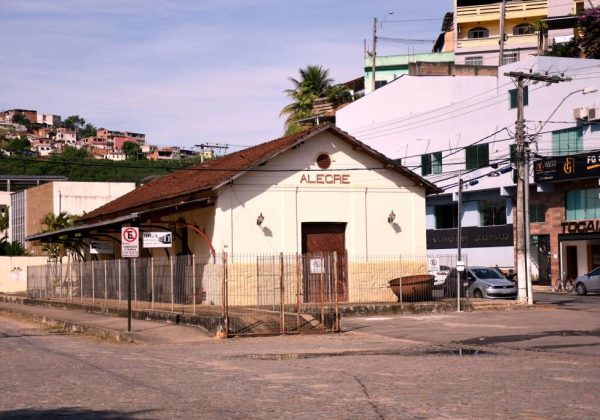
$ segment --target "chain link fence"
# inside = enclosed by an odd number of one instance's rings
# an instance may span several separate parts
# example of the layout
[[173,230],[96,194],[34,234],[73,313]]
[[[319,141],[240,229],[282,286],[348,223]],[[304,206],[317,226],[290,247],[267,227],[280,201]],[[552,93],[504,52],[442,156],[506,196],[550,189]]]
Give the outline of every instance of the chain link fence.
[[187,255],[164,258],[139,258],[124,260],[107,260],[48,264],[41,266],[29,266],[27,274],[28,298],[61,301],[107,308],[127,308],[129,284],[131,279],[132,309],[221,317],[228,335],[322,332],[340,330],[340,306],[363,304],[456,301],[456,282],[452,285],[444,281],[449,269],[456,266],[456,256],[435,256],[436,269],[431,268],[431,256],[423,255],[374,256],[365,257],[334,253],[255,255],[222,253],[215,258]]

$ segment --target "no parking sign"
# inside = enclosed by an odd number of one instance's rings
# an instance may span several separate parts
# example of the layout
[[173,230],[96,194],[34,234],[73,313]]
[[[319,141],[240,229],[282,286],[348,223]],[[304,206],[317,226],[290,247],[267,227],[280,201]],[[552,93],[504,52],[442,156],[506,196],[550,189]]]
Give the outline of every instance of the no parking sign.
[[428,258],[428,271],[432,271],[440,269],[439,268],[439,258]]
[[139,228],[135,227],[122,227],[121,243],[122,245],[121,249],[121,253],[122,257],[131,258],[135,258],[139,257]]

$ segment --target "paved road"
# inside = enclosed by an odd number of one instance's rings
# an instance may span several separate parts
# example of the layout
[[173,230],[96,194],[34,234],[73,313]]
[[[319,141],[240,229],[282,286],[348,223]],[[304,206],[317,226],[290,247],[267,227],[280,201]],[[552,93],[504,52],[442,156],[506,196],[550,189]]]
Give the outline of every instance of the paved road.
[[[112,344],[77,335],[67,335],[10,318],[0,317],[0,417],[21,418],[68,415],[81,418],[361,418],[423,418],[427,417],[472,418],[508,417],[563,418],[596,418],[600,409],[600,356],[588,350],[598,345],[589,345],[597,336],[560,336],[536,338],[542,346],[560,339],[568,348],[537,349],[532,340],[492,343],[476,346],[486,330],[495,332],[484,336],[505,337],[567,327],[571,330],[586,331],[599,328],[597,312],[581,310],[488,312],[345,320],[344,326],[354,325],[353,331],[338,335],[253,338],[147,345]],[[459,356],[458,348],[481,349],[479,354]]]

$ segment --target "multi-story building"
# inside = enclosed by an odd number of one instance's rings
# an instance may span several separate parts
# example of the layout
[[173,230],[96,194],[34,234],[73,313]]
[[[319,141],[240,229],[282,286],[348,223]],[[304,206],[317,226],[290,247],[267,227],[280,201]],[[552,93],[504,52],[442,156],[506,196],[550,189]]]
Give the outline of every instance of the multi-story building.
[[112,145],[118,140],[121,144],[127,141],[135,142],[141,146],[146,143],[146,139],[145,134],[125,131],[116,131],[108,130],[104,128],[99,128],[96,133],[96,137],[105,141],[109,144]]
[[[337,125],[363,142],[396,159],[444,189],[444,193],[427,197],[427,232],[428,250],[434,253],[456,252],[458,219],[456,197],[459,175],[465,182],[461,219],[463,228],[461,242],[469,264],[514,267],[513,221],[516,193],[511,172],[500,171],[511,166],[510,158],[514,142],[516,112],[516,91],[514,82],[503,73],[525,69],[544,74],[563,73],[573,81],[548,85],[540,83],[527,86],[525,93],[525,118],[533,156],[546,156],[588,152],[600,149],[599,125],[597,120],[590,120],[582,108],[596,109],[600,101],[600,94],[593,89],[596,79],[590,79],[589,72],[596,72],[600,77],[600,60],[591,60],[542,56],[499,67],[497,76],[406,76],[338,110],[336,114]],[[574,246],[560,240],[564,223],[580,222],[582,218],[586,220],[600,220],[600,204],[597,191],[588,184],[573,182],[555,187],[551,196],[550,185],[537,194],[535,184],[531,188],[532,206],[532,252],[536,276],[547,282],[567,267],[567,246]],[[600,246],[597,252],[586,247],[592,242],[582,242],[577,249],[578,273],[585,273],[583,261],[600,261]],[[596,239],[588,235],[584,241]],[[571,236],[567,240],[581,240]]]
[[51,213],[57,214],[65,212],[71,215],[79,215],[93,210],[135,189],[135,183],[99,182],[79,182],[57,181],[20,191],[11,194],[10,217],[11,240],[21,242],[32,255],[43,255],[41,248],[25,242],[25,237],[40,232],[43,228],[41,221],[46,214]]
[[[574,16],[590,4],[598,6],[598,0],[591,1],[585,5],[583,0],[508,0],[505,7],[504,50],[503,64],[507,64],[536,55],[542,55],[555,44],[566,43],[573,37],[575,20],[564,18]],[[494,0],[455,0],[454,15],[454,25],[456,64],[487,65],[499,65],[500,26],[502,1]],[[549,31],[545,21],[552,21],[560,16],[561,24],[554,25]]]
[[46,124],[44,125],[55,127],[60,126],[61,122],[61,116],[57,115],[47,114],[37,114],[37,120],[35,121],[39,124]]
[[13,118],[15,114],[21,114],[25,116],[29,121],[33,123],[37,122],[37,110],[16,109],[13,109],[0,112],[0,121],[8,123],[13,123]]

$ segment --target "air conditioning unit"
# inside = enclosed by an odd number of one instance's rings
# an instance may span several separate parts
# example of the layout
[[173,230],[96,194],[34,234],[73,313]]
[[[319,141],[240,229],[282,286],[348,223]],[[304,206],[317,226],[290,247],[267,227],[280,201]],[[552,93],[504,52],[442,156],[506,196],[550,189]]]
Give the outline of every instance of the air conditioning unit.
[[600,120],[600,107],[594,107],[588,109],[588,120],[591,121],[596,121]]
[[574,118],[579,120],[588,118],[588,108],[586,107],[581,107],[577,108],[574,108],[573,113]]

